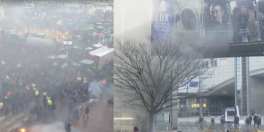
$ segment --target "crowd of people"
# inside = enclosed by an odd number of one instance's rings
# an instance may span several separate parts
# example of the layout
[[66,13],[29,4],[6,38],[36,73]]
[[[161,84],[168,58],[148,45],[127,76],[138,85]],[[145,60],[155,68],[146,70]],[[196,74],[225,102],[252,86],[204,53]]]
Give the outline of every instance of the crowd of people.
[[30,103],[33,103],[35,106],[32,112],[37,114],[38,119],[42,117],[47,111],[53,112],[57,107],[57,103],[62,104],[68,103],[69,107],[69,112],[74,113],[81,111],[86,112],[86,117],[87,115],[88,104],[87,102],[89,99],[89,83],[92,81],[99,81],[103,78],[97,78],[100,76],[95,73],[88,74],[87,72],[84,72],[80,69],[73,67],[67,67],[66,69],[62,69],[53,65],[55,59],[51,59],[46,56],[43,56],[39,50],[33,51],[22,46],[15,47],[12,45],[0,44],[0,57],[1,61],[0,68],[0,77],[1,75],[0,83],[1,93],[0,108],[4,115],[7,116],[11,113],[11,114],[15,114],[23,111],[28,107]]
[[[247,115],[245,119],[246,129],[249,130],[252,128],[254,128],[256,130],[260,130],[261,128],[261,116],[258,114],[253,115],[249,114],[250,115]],[[238,115],[235,115],[233,122],[234,126],[233,127],[234,131],[239,131],[240,129],[240,119]],[[230,131],[227,129],[229,129],[226,125],[226,120],[224,115],[221,115],[220,119],[220,123],[223,130],[225,130]],[[199,128],[200,130],[204,130],[205,124],[205,123],[203,115],[200,115],[198,122]],[[211,130],[215,130],[215,119],[212,115],[211,118],[209,129]],[[253,120],[253,124],[252,126],[252,122]]]
[[[17,35],[27,37],[32,36],[34,34],[39,34],[43,35],[43,37],[54,40],[56,42],[59,44],[61,44],[65,41],[70,41],[72,40],[72,36],[69,32],[65,31],[61,31],[53,29],[48,29],[42,30],[35,28],[31,29],[25,28],[22,30],[15,31],[17,32]],[[8,34],[8,31],[6,31],[6,34]]]

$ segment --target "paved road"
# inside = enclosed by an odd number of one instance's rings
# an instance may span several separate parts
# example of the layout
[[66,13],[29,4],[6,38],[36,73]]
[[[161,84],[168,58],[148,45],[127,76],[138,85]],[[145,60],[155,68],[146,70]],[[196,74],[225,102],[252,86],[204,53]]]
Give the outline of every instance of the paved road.
[[[186,131],[199,131],[199,125],[195,123],[197,122],[199,117],[186,117],[184,118],[179,118],[179,124],[178,126],[179,130]],[[255,130],[254,126],[248,126],[248,128],[245,124],[245,116],[241,116],[240,119],[240,130],[245,131],[253,131]],[[215,119],[215,129],[218,129],[214,131],[219,131],[219,132],[223,130],[223,128],[220,124],[220,116],[214,117]],[[204,129],[207,130],[208,130],[210,126],[210,121],[211,117],[207,116],[205,116],[204,119],[206,123],[205,122]],[[233,129],[233,125],[231,124],[227,124],[225,128],[231,130]],[[262,125],[261,128],[261,130],[264,130],[264,125]]]
[[83,132],[113,132],[113,105],[108,104],[107,102],[109,98],[113,95],[113,89],[109,89],[104,92],[102,97],[100,98],[98,102],[95,102],[91,104],[90,108],[90,112],[88,120],[81,119],[77,124],[74,124],[74,126],[78,128]]
[[[107,102],[109,98],[113,95],[113,88],[109,88],[104,91],[98,101],[92,102],[90,106],[90,109],[89,118],[85,120],[81,117],[79,121],[77,122],[71,122],[73,126],[73,131],[71,132],[113,132],[113,105],[108,104]],[[59,107],[55,110],[55,114],[50,114],[47,118],[40,121],[36,120],[36,115],[33,115],[35,119],[23,124],[24,125],[22,126],[27,128],[28,132],[43,132],[38,130],[44,130],[53,131],[55,130],[59,132],[64,132],[64,120],[68,120],[69,111],[69,107],[65,104],[64,103],[63,107]],[[28,128],[26,124],[33,124],[31,123],[35,123],[34,125]],[[21,123],[19,123],[15,125],[20,127],[22,127]]]
[[[184,117],[182,118],[183,117],[179,118],[179,121],[183,121],[188,122],[186,121],[191,122],[197,122],[199,118],[200,117]],[[240,119],[240,124],[245,124],[245,116],[241,116]],[[211,121],[211,117],[209,116],[204,116],[204,120],[207,122],[210,122]],[[220,123],[220,116],[214,116],[215,120],[216,123]]]

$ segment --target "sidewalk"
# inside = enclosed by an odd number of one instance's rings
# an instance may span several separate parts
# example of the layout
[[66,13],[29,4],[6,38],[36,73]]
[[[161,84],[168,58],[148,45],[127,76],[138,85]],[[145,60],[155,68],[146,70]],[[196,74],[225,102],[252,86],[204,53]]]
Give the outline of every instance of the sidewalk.
[[15,124],[21,123],[28,118],[29,118],[30,113],[29,112],[29,111],[34,105],[33,101],[31,104],[30,102],[28,109],[25,109],[24,112],[16,114],[9,114],[6,118],[4,115],[0,117],[0,128],[1,132],[7,131],[7,132],[11,131],[11,129],[15,126],[17,125]]

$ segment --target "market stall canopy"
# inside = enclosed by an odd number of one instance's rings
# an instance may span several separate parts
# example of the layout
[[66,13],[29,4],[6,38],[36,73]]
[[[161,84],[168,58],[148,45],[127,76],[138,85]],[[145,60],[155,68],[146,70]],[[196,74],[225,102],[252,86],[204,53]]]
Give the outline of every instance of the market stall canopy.
[[99,44],[92,45],[95,46],[93,47],[99,48],[103,46],[103,45],[99,43]]
[[67,58],[69,56],[65,54],[60,54],[62,55],[58,55],[58,58],[63,59]]
[[85,64],[90,65],[94,63],[94,61],[89,60],[85,59],[80,62],[83,64]]
[[110,48],[106,46],[104,46],[102,47],[97,49],[90,52],[89,53],[89,54],[94,56],[95,55],[100,57],[105,55],[106,54],[107,54],[114,51],[114,48]]
[[35,37],[45,39],[45,34],[43,33],[32,33],[32,37]]
[[90,51],[94,48],[88,47],[84,50],[86,51]]
[[75,62],[74,62],[70,65],[78,67],[79,66],[81,65]]
[[97,26],[98,29],[103,29],[103,27],[101,26]]
[[55,62],[51,65],[56,66],[59,64],[56,62]]
[[64,41],[63,44],[66,45],[72,45],[72,41]]
[[65,63],[60,67],[63,69],[67,67],[68,65],[69,64]]
[[18,33],[14,30],[10,30],[9,29],[8,34],[16,34]]

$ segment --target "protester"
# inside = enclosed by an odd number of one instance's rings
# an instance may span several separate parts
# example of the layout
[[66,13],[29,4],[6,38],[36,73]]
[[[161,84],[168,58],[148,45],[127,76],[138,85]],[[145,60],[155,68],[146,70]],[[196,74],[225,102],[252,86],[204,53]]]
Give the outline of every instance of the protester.
[[89,112],[90,110],[88,105],[85,109],[85,113],[83,117],[84,119],[85,115],[88,119],[89,117]]
[[257,129],[259,130],[261,126],[261,116],[259,114],[257,117]]
[[234,128],[235,130],[239,130],[239,118],[237,114],[234,119]]
[[203,130],[204,120],[202,113],[199,118],[199,122],[200,130]]
[[214,128],[215,120],[213,116],[212,115],[211,120],[210,130],[214,130]]

